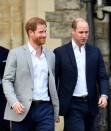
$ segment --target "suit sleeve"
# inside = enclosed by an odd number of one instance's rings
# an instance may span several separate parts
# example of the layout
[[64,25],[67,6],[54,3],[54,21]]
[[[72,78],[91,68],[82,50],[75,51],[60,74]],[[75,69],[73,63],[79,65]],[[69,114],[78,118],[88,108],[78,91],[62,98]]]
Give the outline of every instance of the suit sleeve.
[[15,54],[14,50],[11,50],[9,53],[7,60],[5,69],[3,79],[2,83],[3,81],[3,87],[4,93],[8,102],[10,105],[10,107],[16,102],[18,101],[16,95],[14,91],[15,89],[14,88],[14,84],[16,72],[17,63],[16,65],[17,62],[16,57],[16,52]]
[[58,52],[56,51],[58,50],[54,50],[55,56],[55,80],[57,91],[59,88],[59,83],[60,81],[59,82],[60,78],[61,71],[60,68],[60,57]]
[[100,89],[99,87],[100,93],[100,95],[105,94],[103,95],[108,95],[108,87],[109,87],[107,74],[106,71],[104,61],[101,53],[100,50],[98,50],[99,52],[98,67],[98,72],[97,79]]

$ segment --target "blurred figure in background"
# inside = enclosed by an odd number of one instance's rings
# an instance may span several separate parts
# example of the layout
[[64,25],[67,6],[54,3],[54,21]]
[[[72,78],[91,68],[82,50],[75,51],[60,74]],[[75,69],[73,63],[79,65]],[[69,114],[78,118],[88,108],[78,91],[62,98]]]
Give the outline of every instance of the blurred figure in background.
[[3,116],[4,118],[4,112],[6,104],[6,100],[5,96],[3,92],[2,84],[2,80],[4,72],[4,70],[6,62],[7,57],[9,50],[5,48],[0,46],[0,131],[10,131],[10,122],[6,120],[4,120]]

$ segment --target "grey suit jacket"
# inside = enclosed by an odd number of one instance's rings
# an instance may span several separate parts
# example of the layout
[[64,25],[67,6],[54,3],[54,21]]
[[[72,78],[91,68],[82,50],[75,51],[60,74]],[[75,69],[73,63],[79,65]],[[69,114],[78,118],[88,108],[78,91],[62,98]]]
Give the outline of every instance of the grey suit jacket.
[[[3,88],[7,101],[7,103],[4,116],[5,119],[13,121],[22,121],[26,116],[30,108],[32,101],[32,91],[34,86],[33,83],[33,78],[32,63],[30,53],[28,47],[28,45],[26,45],[19,47],[20,48],[13,49],[10,51],[8,56],[5,70],[3,80]],[[48,66],[49,74],[49,91],[52,102],[54,108],[54,112],[55,118],[55,120],[58,115],[59,111],[59,103],[55,85],[54,73],[55,69],[55,58],[54,54],[47,49],[45,48],[44,52],[45,54]],[[17,115],[11,108],[12,105],[19,100],[25,107],[25,113],[22,115]]]

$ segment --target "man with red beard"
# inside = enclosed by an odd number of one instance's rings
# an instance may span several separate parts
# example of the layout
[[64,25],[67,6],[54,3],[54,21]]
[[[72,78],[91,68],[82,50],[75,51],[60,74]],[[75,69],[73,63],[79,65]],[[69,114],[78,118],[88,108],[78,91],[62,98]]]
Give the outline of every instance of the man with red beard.
[[59,109],[59,104],[56,90],[54,77],[55,73],[54,74],[55,68],[55,59],[54,54],[47,49],[42,46],[45,44],[46,38],[46,23],[43,19],[36,17],[32,17],[34,18],[29,19],[25,26],[26,31],[29,39],[28,44],[15,49],[12,49],[9,53],[7,60],[6,66],[3,79],[3,87],[5,95],[7,99],[7,104],[5,112],[4,118],[12,121],[12,131],[54,131],[54,120],[57,120]]

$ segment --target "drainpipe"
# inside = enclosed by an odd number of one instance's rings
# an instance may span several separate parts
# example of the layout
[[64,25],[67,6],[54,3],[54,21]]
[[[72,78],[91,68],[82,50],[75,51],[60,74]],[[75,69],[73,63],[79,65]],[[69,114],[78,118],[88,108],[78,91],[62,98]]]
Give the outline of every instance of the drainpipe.
[[82,3],[86,3],[86,6],[87,10],[86,8],[87,16],[86,15],[89,26],[89,36],[88,43],[91,44],[95,44],[95,38],[94,25],[94,6],[96,2],[96,0],[80,0],[80,5],[82,5]]
[[95,38],[94,25],[94,18],[93,14],[94,8],[94,1],[92,0],[88,0],[87,3],[87,19],[89,26],[89,36],[88,43],[91,44],[95,44]]

